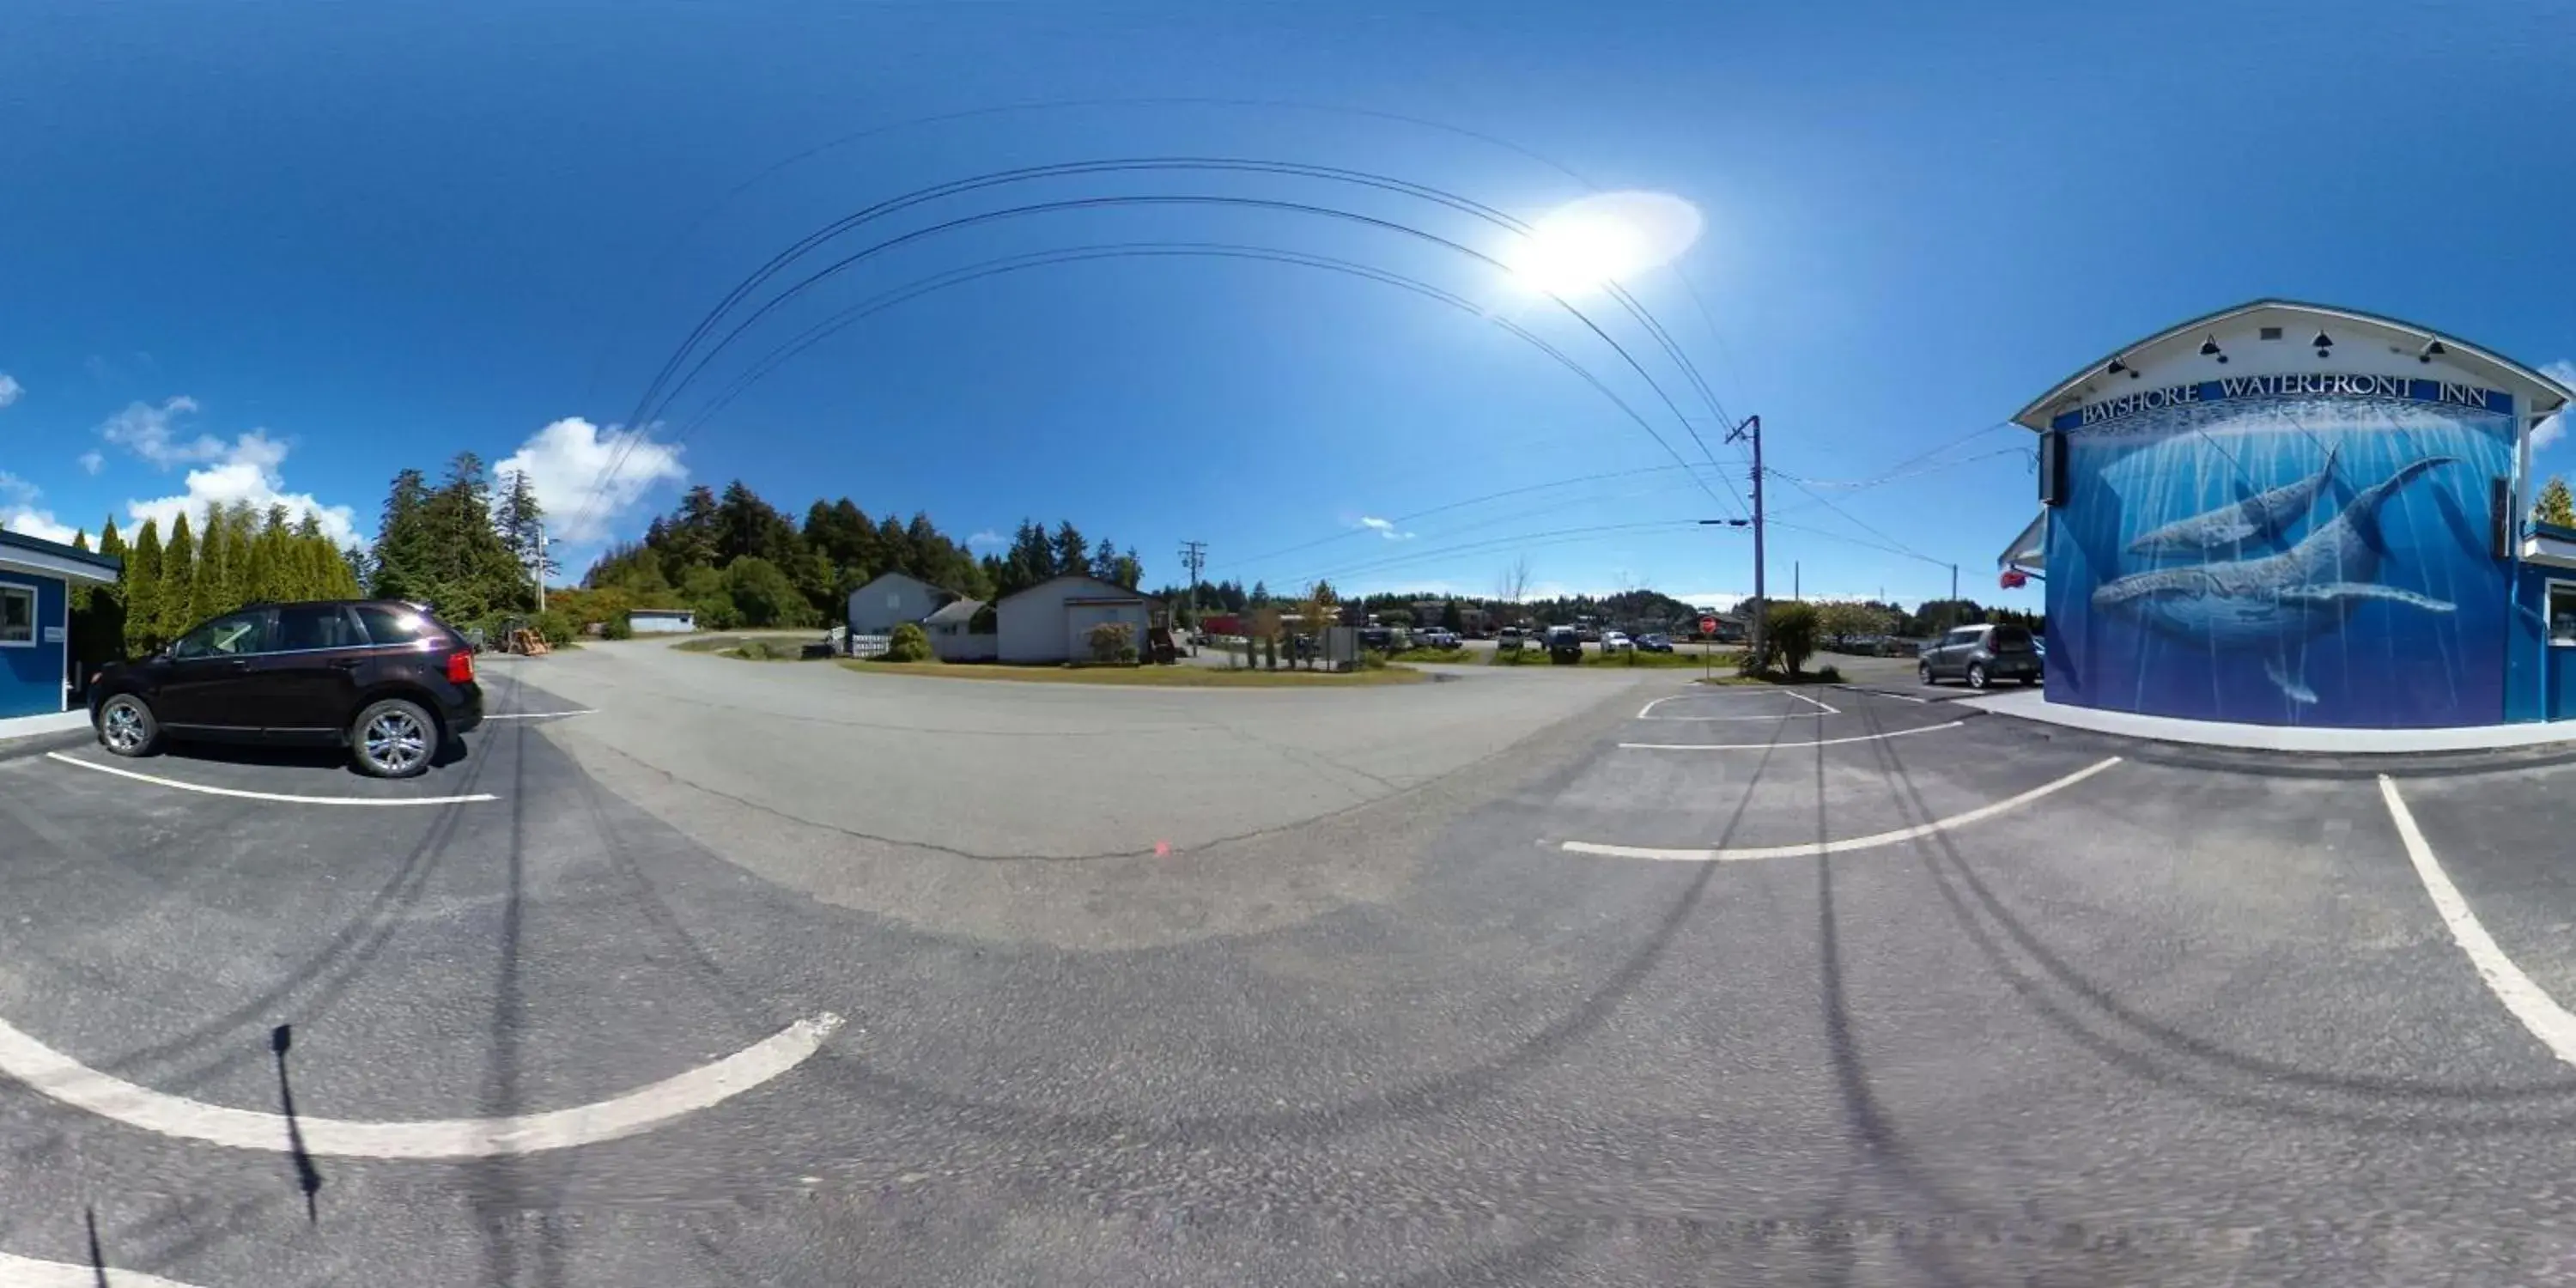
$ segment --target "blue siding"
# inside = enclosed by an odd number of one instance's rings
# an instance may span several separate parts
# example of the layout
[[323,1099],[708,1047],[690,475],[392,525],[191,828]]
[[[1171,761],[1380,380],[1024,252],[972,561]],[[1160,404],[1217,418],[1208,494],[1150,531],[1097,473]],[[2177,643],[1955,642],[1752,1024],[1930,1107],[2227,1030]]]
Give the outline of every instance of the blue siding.
[[66,593],[65,582],[23,573],[0,571],[0,584],[35,587],[37,594],[37,644],[33,647],[0,647],[0,718],[53,713],[63,710],[63,680],[66,673],[66,643],[45,643],[47,628],[61,629],[65,620]]

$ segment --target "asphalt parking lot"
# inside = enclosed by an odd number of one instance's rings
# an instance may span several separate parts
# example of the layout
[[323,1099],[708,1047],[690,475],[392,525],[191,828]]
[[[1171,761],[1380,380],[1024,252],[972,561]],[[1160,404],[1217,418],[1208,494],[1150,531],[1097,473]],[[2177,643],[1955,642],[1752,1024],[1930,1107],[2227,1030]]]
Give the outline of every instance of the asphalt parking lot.
[[[186,1285],[1066,1283],[2532,1283],[2576,1276],[2576,1053],[2550,1012],[2576,1000],[2576,895],[2557,839],[2576,765],[2549,754],[2365,764],[2188,754],[1849,689],[1699,689],[1678,676],[1551,672],[1357,693],[1155,692],[901,679],[623,648],[487,667],[495,719],[423,779],[378,784],[322,756],[197,753],[121,762],[90,746],[0,760],[0,1283],[92,1283],[99,1265]],[[1088,857],[1012,855],[1024,835]]]

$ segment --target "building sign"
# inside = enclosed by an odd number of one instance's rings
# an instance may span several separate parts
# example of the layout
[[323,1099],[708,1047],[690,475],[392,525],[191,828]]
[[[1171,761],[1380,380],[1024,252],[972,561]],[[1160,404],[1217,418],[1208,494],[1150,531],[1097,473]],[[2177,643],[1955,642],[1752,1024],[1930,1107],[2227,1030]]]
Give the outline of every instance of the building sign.
[[2369,397],[2453,406],[2483,412],[2510,415],[2514,408],[2511,394],[2454,382],[2393,376],[2334,373],[2309,373],[2237,377],[2148,389],[2083,405],[2052,418],[2051,427],[2057,430],[2089,430],[2147,412],[2245,398],[2274,397]]
[[43,630],[43,643],[50,644],[57,644],[65,642],[66,637],[65,628],[58,626],[45,626]]
[[848,636],[849,655],[856,658],[875,658],[884,656],[890,648],[891,639],[889,635],[852,634]]

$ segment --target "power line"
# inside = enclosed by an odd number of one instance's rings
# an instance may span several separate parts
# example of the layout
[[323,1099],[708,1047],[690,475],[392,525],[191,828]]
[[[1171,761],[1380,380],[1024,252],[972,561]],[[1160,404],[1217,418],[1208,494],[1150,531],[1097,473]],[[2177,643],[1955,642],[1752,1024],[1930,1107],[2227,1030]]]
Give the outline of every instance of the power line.
[[[763,265],[711,310],[657,372],[628,422],[640,440],[657,396],[667,404],[665,385],[695,347],[733,307],[807,251],[860,224],[921,202],[977,188],[1038,178],[1144,169],[1206,169],[1289,175],[1334,180],[1416,196],[1481,218],[1527,236],[1528,225],[1486,205],[1429,185],[1341,168],[1233,158],[1188,158],[1184,157],[1082,162],[1023,168],[953,181],[890,199],[811,233]],[[961,219],[889,241],[831,265],[777,294],[731,331],[678,381],[683,387],[745,329],[816,281],[881,250],[928,233],[1021,213],[1102,205],[1178,202],[1259,206],[1342,218],[1402,232],[1437,243],[1507,272],[1508,266],[1466,246],[1399,223],[1311,205],[1246,198],[1134,197],[1044,204]],[[1723,413],[1706,382],[1651,313],[1615,283],[1608,292],[1665,350],[1704,397]],[[1550,298],[1620,355],[1680,420],[1679,407],[1637,360],[1572,303],[1552,294]],[[612,460],[602,479],[613,478],[637,444],[632,438]]]
[[1565,539],[1632,531],[1696,527],[1697,520],[1681,519],[1594,525],[1501,537],[1454,546],[1408,553],[1326,569],[1284,580],[1288,585],[1305,585],[1319,579],[1330,579],[1454,555],[1478,553],[1490,549],[1550,543]]
[[1949,567],[1953,561],[1936,559],[1904,547],[1897,539],[1851,514],[1839,505],[1807,488],[1805,484],[1793,476],[1782,475],[1782,477],[1819,504],[1888,544],[1883,549],[1939,566]]
[[[1438,514],[1512,496],[1597,481],[1681,470],[1698,470],[1699,466],[1686,463],[1679,465],[1660,465],[1628,470],[1602,472],[1548,482],[1513,487],[1393,517],[1388,521],[1400,525]],[[1241,558],[1216,565],[1221,568],[1236,568],[1365,534],[1367,528],[1346,528],[1328,536],[1277,549],[1263,554]]]

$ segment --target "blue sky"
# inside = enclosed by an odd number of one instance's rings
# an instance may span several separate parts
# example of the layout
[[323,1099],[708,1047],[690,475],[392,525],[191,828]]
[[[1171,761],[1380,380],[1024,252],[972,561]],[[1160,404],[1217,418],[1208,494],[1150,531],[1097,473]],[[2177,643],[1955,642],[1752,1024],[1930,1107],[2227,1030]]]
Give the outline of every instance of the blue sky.
[[[2576,10],[2560,3],[2450,12],[2416,5],[2063,7],[1428,4],[411,4],[16,5],[0,70],[0,523],[45,533],[217,497],[286,498],[363,540],[393,471],[470,449],[535,473],[573,558],[640,527],[689,483],[742,479],[787,509],[846,493],[872,514],[923,509],[958,536],[1060,517],[1139,549],[1158,583],[1183,538],[1209,542],[1210,576],[1484,593],[1523,554],[1539,590],[1648,585],[1703,602],[1750,587],[1747,538],[1688,522],[1736,511],[1689,428],[1744,480],[1718,416],[1762,415],[1775,479],[1774,583],[1821,594],[1941,595],[1957,561],[1964,591],[1994,600],[1992,557],[2033,508],[2022,431],[1990,428],[2081,363],[2175,321],[2262,295],[2312,299],[2410,318],[2540,365],[2575,357],[2575,181],[2557,134],[2576,114]],[[1251,157],[1393,174],[1532,219],[1591,187],[1669,191],[1699,206],[1706,230],[1683,260],[1630,283],[1716,394],[1702,401],[1644,333],[1598,300],[1578,300],[1673,395],[1680,415],[1573,319],[1453,250],[1342,219],[1241,206],[1123,206],[998,220],[888,251],[779,310],[628,440],[652,373],[732,284],[805,231],[894,194],[1017,165],[1163,155]],[[924,206],[898,232],[978,209],[1114,195],[1202,195],[1331,206],[1489,246],[1496,230],[1429,204],[1305,178],[1156,173],[1055,180]],[[1184,242],[1329,256],[1436,285],[1470,308],[1309,265],[1191,256],[1100,259],[978,278],[870,315],[698,417],[742,366],[838,307],[996,257],[1113,244]],[[1491,319],[1522,325],[1610,387],[1607,395]]]

